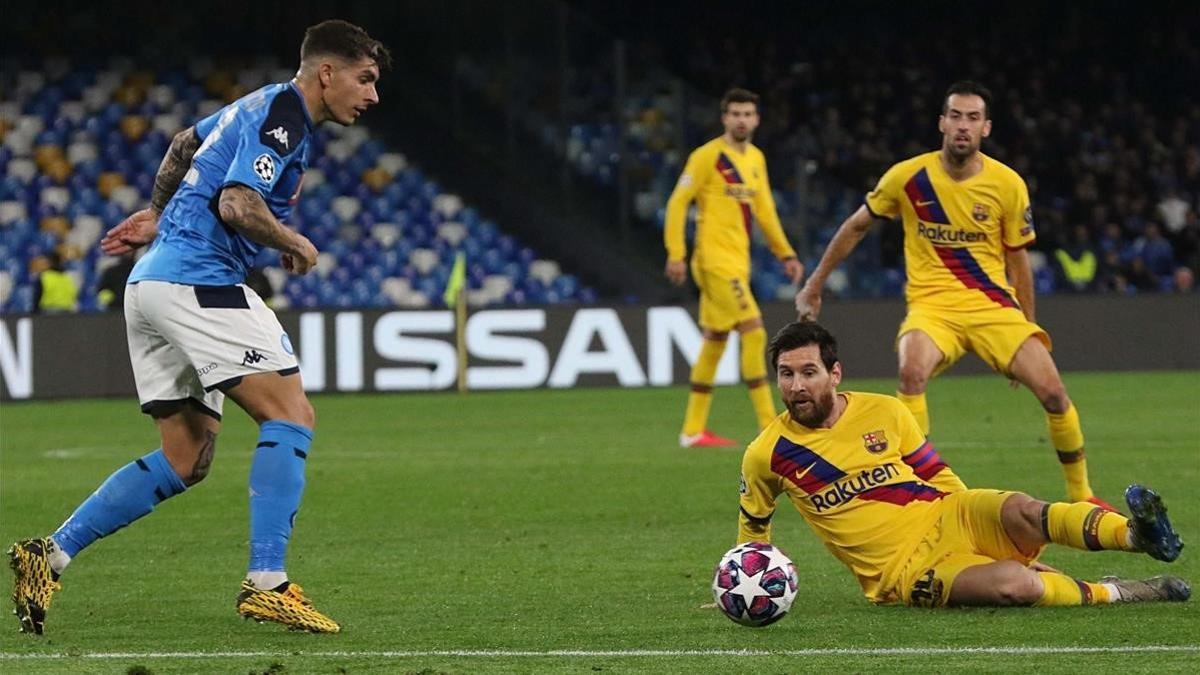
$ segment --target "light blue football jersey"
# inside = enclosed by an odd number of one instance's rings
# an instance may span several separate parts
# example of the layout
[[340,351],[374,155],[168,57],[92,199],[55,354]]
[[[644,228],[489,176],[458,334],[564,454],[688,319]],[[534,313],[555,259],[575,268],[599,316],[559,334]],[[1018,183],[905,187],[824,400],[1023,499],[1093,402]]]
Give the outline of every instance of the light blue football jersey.
[[152,280],[194,285],[229,285],[242,283],[263,246],[250,240],[219,218],[217,204],[222,188],[239,183],[260,193],[276,219],[286,222],[299,195],[303,174],[307,167],[313,124],[301,95],[293,82],[271,84],[235,101],[195,125],[195,132],[201,143],[183,180],[159,219],[159,233],[148,252],[136,264],[127,283]]

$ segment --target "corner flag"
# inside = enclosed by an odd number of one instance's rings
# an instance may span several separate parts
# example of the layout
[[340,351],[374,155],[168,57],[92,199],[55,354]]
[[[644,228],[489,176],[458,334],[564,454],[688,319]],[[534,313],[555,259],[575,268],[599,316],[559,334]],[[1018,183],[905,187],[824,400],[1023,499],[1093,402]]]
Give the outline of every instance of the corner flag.
[[456,255],[455,261],[451,272],[443,295],[443,299],[446,306],[451,308],[455,307],[458,301],[465,282],[465,254],[460,250]]

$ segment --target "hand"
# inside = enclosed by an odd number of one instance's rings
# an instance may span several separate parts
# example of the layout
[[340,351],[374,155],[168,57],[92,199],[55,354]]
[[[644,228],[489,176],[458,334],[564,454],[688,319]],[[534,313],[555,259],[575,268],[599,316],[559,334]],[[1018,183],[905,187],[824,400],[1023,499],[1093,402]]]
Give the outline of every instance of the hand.
[[797,312],[798,319],[802,321],[815,321],[820,313],[822,301],[820,288],[811,288],[810,284],[806,284],[797,294],[795,300],[795,305]]
[[683,260],[677,261],[668,260],[665,266],[664,274],[673,285],[682,286],[686,280],[686,264]]
[[100,242],[101,249],[106,255],[115,256],[125,255],[151,242],[157,236],[158,230],[157,221],[160,214],[148,208],[136,212],[108,231]]
[[803,276],[804,272],[804,266],[796,257],[790,257],[782,261],[785,273],[793,284],[798,284]]
[[1036,572],[1062,573],[1060,571],[1053,567],[1036,560],[1029,565],[1029,569],[1030,569]]
[[316,263],[318,252],[310,240],[302,235],[294,233],[296,240],[291,251],[281,254],[281,263],[284,269],[296,275],[304,275],[314,267]]

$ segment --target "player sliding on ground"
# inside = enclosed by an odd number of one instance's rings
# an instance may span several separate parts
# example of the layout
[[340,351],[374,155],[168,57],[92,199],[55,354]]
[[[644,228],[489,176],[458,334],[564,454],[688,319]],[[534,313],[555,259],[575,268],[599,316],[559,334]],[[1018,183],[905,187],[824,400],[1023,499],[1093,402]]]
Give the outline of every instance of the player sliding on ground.
[[1087,501],[1107,507],[1090,489],[1080,419],[1051,356],[1049,335],[1036,323],[1034,286],[1027,248],[1036,241],[1027,184],[1015,171],[980,151],[981,142],[991,134],[991,93],[973,81],[951,84],[943,100],[938,126],[943,136],[943,148],[907,159],[889,168],[863,205],[840,226],[818,265],[795,299],[799,319],[817,320],[821,305],[821,292],[828,275],[849,255],[877,219],[903,220],[908,312],[898,331],[899,383],[898,398],[908,407],[927,436],[931,431],[925,393],[929,381],[971,350],[996,371],[1030,388],[1045,410],[1050,439],[1064,474],[1068,501]]
[[1184,580],[1169,575],[1134,581],[1107,576],[1097,582],[1080,581],[1036,562],[1047,543],[1054,543],[1082,550],[1140,552],[1162,561],[1175,561],[1183,547],[1157,494],[1144,486],[1130,485],[1125,495],[1131,518],[1088,503],[1046,503],[1018,492],[967,488],[939,456],[907,408],[891,396],[836,390],[842,375],[835,339],[817,323],[800,322],[787,325],[771,341],[768,352],[786,410],[749,445],[743,457],[738,542],[771,540],[771,520],[779,495],[786,494],[827,548],[855,574],[867,598],[876,603],[902,602],[912,606],[1011,605],[1042,606],[1188,600],[1191,588]]
[[213,458],[225,395],[233,399],[261,427],[249,475],[250,562],[235,605],[240,616],[314,632],[338,632],[341,626],[317,610],[285,572],[286,550],[305,483],[305,468],[316,418],[303,389],[294,350],[275,315],[244,281],[258,253],[266,246],[283,252],[283,267],[302,275],[314,266],[318,252],[307,238],[285,227],[309,160],[314,125],[329,121],[348,126],[379,100],[374,83],[390,61],[388,50],[359,27],[333,19],[307,29],[302,46],[300,68],[293,81],[269,85],[229,105],[176,136],[157,173],[150,205],[108,232],[101,245],[106,253],[120,255],[155,241],[130,274],[124,304],[130,353],[141,409],[155,420],[162,446],[116,471],[50,536],[16,542],[8,551],[16,577],[12,598],[22,631],[42,634],[46,612],[65,568],[85,547],[150,513],[158,503],[184,492],[207,476]]

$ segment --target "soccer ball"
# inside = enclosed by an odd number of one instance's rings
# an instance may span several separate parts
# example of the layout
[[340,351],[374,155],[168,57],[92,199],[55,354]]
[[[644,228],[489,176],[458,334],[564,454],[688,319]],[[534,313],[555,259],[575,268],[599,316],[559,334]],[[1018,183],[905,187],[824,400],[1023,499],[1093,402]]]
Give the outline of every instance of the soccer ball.
[[758,542],[749,542],[735,547],[724,555],[715,569],[712,587],[717,606],[732,620],[742,625],[754,627],[766,626],[779,620],[789,611],[797,593],[797,575],[795,565],[781,550],[769,544]]

